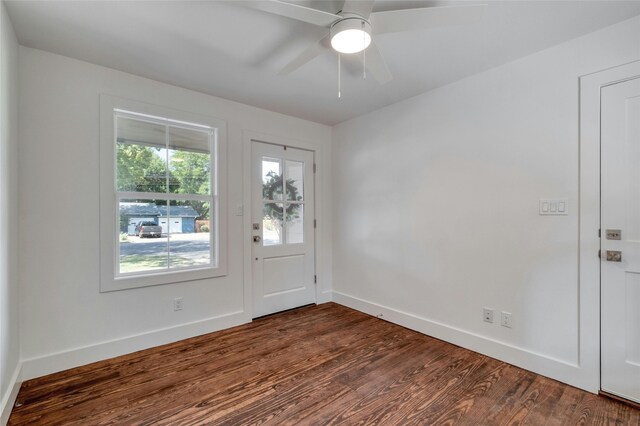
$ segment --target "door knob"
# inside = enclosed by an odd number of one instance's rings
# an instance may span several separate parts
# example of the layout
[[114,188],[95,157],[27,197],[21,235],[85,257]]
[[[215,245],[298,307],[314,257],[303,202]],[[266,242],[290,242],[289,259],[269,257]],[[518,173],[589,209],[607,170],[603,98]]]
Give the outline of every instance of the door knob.
[[259,236],[253,236],[253,242],[258,243],[261,241],[261,237]]
[[621,262],[622,256],[622,252],[620,251],[611,251],[607,250],[606,253],[606,259],[607,261],[616,262]]

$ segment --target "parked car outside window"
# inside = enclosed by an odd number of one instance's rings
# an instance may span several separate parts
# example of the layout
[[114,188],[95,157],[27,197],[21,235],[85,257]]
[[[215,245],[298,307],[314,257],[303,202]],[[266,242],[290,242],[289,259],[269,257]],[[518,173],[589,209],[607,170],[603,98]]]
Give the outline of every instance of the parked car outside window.
[[136,224],[135,230],[135,235],[141,238],[149,237],[153,237],[160,238],[162,234],[162,229],[159,225],[154,222],[148,221],[141,221]]

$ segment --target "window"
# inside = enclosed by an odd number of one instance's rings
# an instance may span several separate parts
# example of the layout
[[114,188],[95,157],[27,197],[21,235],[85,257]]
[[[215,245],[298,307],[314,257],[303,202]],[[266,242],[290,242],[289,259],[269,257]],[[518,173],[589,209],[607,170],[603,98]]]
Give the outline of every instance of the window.
[[304,162],[264,156],[262,160],[262,209],[263,213],[262,226],[262,246],[272,246],[285,244],[295,244],[304,243],[304,187],[303,183],[304,175]]
[[101,291],[107,291],[192,280],[224,275],[224,215],[221,210],[221,151],[224,123],[211,118],[188,116],[183,112],[162,110],[148,105],[132,105],[132,102],[104,96],[101,100],[101,184],[101,235],[103,254],[101,261]]

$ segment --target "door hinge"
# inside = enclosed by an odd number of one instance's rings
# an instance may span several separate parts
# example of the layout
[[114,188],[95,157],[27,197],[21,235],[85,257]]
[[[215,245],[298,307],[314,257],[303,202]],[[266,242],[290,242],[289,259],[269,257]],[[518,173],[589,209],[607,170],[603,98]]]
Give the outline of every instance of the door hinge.
[[314,275],[314,284],[317,284],[317,275]]
[[601,238],[601,229],[598,229],[598,238]]
[[316,165],[314,162],[313,167],[313,173],[316,173]]
[[598,258],[601,258],[601,250],[598,250]]
[[313,223],[314,225],[314,229],[317,228],[317,222],[315,218]]

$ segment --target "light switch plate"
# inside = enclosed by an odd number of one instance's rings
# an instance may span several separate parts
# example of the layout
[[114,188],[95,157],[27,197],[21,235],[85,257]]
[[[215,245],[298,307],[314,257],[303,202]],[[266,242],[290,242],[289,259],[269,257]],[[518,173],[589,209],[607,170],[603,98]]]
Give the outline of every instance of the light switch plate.
[[553,199],[539,199],[539,215],[568,215],[569,206],[568,205],[568,198],[557,198]]
[[501,314],[501,325],[504,327],[511,328],[512,326],[512,321],[511,316],[513,315],[509,312],[502,311]]
[[181,297],[177,297],[179,298],[175,298],[173,302],[174,311],[181,311],[183,308],[183,298]]

